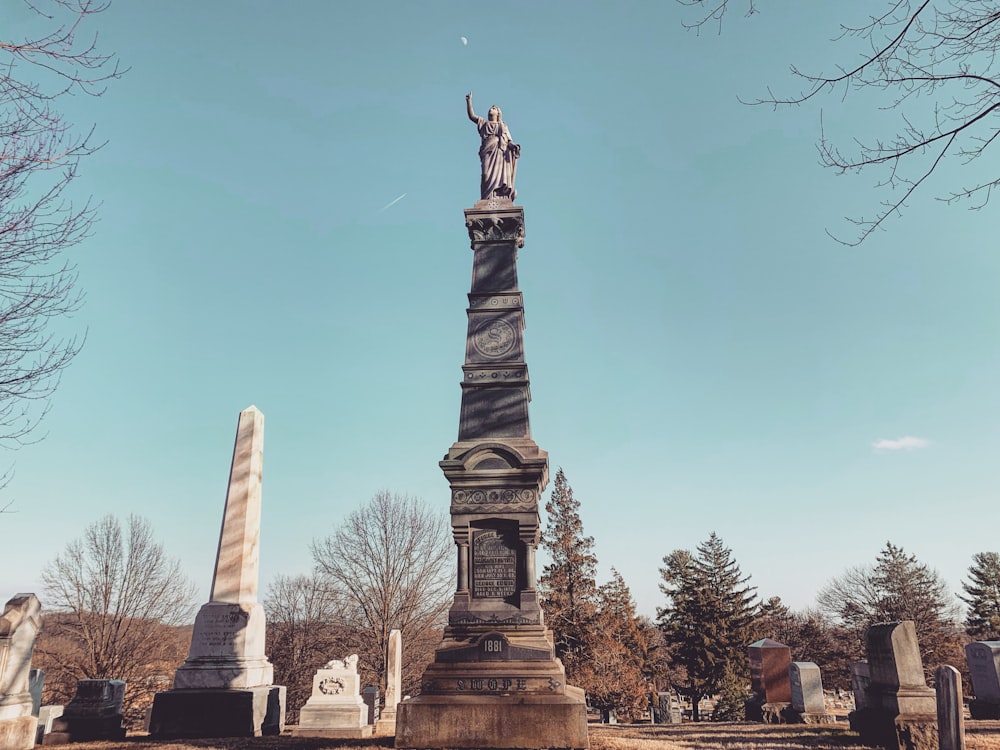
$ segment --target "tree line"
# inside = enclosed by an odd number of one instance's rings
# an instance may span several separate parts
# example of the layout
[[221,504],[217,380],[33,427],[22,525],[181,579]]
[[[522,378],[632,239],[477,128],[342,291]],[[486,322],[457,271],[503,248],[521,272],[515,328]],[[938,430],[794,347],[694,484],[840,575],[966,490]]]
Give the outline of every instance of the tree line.
[[[765,636],[789,646],[794,660],[818,663],[827,688],[850,689],[849,664],[863,657],[865,630],[875,621],[914,620],[928,676],[941,664],[964,665],[963,645],[970,640],[1000,640],[1000,553],[977,552],[957,599],[934,570],[889,541],[872,563],[850,568],[819,590],[814,608],[794,613],[776,595],[763,600],[720,537],[713,532],[692,550],[678,549],[665,555],[659,573],[664,602],[654,619],[639,615],[625,579],[612,567],[609,581],[598,584],[594,538],[585,534],[577,500],[563,470],[558,469],[548,502],[542,544],[549,557],[538,582],[544,615],[570,682],[585,689],[591,708],[629,722],[644,715],[655,693],[667,691],[690,701],[693,720],[742,719],[750,682],[745,647]],[[330,659],[358,653],[362,684],[383,687],[389,631],[400,628],[403,638],[403,694],[418,694],[420,677],[441,637],[454,585],[454,547],[447,513],[407,496],[381,491],[348,515],[332,532],[311,542],[314,566],[311,575],[277,576],[266,589],[267,651],[275,669],[275,682],[287,686],[290,723],[310,695],[313,674]],[[110,515],[90,525],[43,569],[45,621],[34,664],[46,670],[45,703],[68,703],[82,677],[126,679],[126,716],[139,723],[156,692],[170,688],[174,671],[187,655],[195,601],[194,587],[156,539],[148,521],[132,515],[123,523]],[[714,708],[709,718],[699,714],[700,701],[714,695]],[[959,599],[968,606],[961,626]]]

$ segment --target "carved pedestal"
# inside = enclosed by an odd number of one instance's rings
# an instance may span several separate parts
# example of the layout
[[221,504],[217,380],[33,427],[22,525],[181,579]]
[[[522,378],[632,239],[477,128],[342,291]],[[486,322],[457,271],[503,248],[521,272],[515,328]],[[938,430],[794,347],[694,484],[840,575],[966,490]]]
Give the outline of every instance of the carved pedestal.
[[531,440],[528,413],[530,396],[523,344],[524,316],[516,269],[517,250],[524,242],[523,210],[504,199],[481,201],[465,212],[474,254],[460,420],[459,438],[439,464],[450,484],[452,530],[457,549],[457,588],[442,642],[423,676],[420,695],[398,705],[396,748],[587,748],[588,744],[584,691],[566,684],[565,670],[555,654],[536,594],[535,552],[539,541],[539,500],[548,480],[547,454]]

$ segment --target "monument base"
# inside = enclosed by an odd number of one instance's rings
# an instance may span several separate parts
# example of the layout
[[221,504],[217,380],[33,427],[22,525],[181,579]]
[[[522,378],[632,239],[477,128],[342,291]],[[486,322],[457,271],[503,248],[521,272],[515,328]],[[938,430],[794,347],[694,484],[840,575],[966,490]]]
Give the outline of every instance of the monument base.
[[418,749],[445,748],[465,749],[482,748],[589,748],[584,691],[567,685],[565,695],[453,696],[423,695],[401,702],[397,709],[397,727],[395,747]]
[[836,717],[832,714],[824,712],[800,712],[790,708],[784,714],[788,724],[832,724],[836,723]]
[[151,736],[164,739],[189,738],[276,736],[284,730],[286,687],[273,685],[239,690],[174,690],[157,693],[154,699],[149,728]]
[[746,717],[748,721],[759,722],[767,724],[782,724],[789,723],[787,714],[791,709],[791,702],[775,702],[763,703],[757,696],[746,701],[745,706]]
[[873,708],[865,708],[850,713],[851,728],[859,733],[862,744],[887,750],[938,750],[938,729],[936,715],[913,715],[901,714],[895,715]]
[[1000,719],[1000,705],[981,700],[975,699],[969,702],[969,710],[972,719],[981,720],[995,720]]
[[0,719],[0,748],[7,750],[29,750],[35,746],[37,718],[29,714],[29,715],[13,718]]
[[372,735],[372,725],[367,725],[363,727],[335,729],[312,729],[297,727],[291,729],[292,736],[299,737],[333,739],[355,739],[370,738]]
[[111,741],[120,741],[125,739],[126,731],[123,725],[123,717],[119,714],[108,716],[63,716],[54,720],[52,726],[52,731],[44,736],[43,745],[51,745],[104,740]]

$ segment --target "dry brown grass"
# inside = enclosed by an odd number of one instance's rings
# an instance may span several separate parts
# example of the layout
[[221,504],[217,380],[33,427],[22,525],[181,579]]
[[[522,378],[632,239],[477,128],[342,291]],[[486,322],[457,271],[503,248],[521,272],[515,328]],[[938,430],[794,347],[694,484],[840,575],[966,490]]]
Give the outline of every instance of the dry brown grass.
[[[833,725],[808,726],[798,725],[767,725],[744,723],[711,723],[672,725],[590,725],[591,750],[863,750],[856,735],[851,732],[844,721]],[[336,740],[284,737],[171,741],[154,741],[137,735],[123,742],[83,743],[65,746],[66,750],[386,750],[394,746],[391,738],[356,740]],[[967,750],[1000,750],[1000,721],[976,721],[967,723]]]

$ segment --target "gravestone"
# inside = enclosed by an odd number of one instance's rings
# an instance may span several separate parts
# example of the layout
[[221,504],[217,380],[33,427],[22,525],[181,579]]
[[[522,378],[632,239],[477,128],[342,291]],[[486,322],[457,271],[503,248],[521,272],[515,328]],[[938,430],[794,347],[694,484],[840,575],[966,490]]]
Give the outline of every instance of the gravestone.
[[150,720],[150,735],[163,738],[183,738],[278,735],[284,727],[285,687],[273,685],[273,668],[265,654],[265,616],[263,606],[257,602],[264,416],[252,405],[240,413],[212,585],[210,601],[202,606],[195,619],[188,659],[175,672],[173,689],[156,695]]
[[934,691],[926,686],[914,623],[910,620],[873,625],[866,633],[866,649],[871,683],[868,688],[866,708],[855,710],[851,715],[851,724],[859,733],[862,743],[891,750],[938,750],[937,711]]
[[871,683],[870,671],[867,661],[852,662],[850,667],[852,692],[854,701],[855,710],[862,709],[867,706],[867,690]]
[[980,641],[967,644],[965,649],[974,698],[969,704],[970,714],[973,719],[1000,719],[1000,641]]
[[40,602],[33,593],[16,594],[6,604],[0,619],[0,748],[7,750],[25,750],[34,746],[37,720],[33,712],[33,699],[30,679],[32,654],[36,638],[41,626]]
[[61,716],[64,710],[64,705],[45,705],[47,706],[40,706],[35,741],[36,746],[43,744],[45,735],[51,733],[53,721]]
[[951,665],[941,665],[935,672],[939,750],[965,750],[964,711],[961,673]]
[[374,686],[367,686],[362,692],[362,698],[368,708],[367,723],[373,725],[376,723],[380,716],[379,699],[379,689]]
[[363,738],[372,736],[372,728],[368,721],[368,708],[359,693],[359,677],[357,669],[358,655],[352,655],[342,660],[331,660],[314,675],[312,695],[301,709],[298,726],[291,731],[294,736],[337,738]]
[[29,673],[28,690],[32,698],[32,715],[39,716],[44,685],[45,671],[41,669],[31,669]]
[[379,736],[395,736],[396,720],[397,707],[400,701],[401,685],[401,667],[402,655],[401,632],[396,629],[390,631],[386,657],[386,682],[385,705],[375,726],[374,733]]
[[788,717],[798,723],[833,723],[835,719],[832,714],[827,714],[820,669],[814,662],[792,662],[789,667],[789,677],[791,697],[791,705]]
[[43,736],[43,745],[64,744],[71,742],[114,741],[124,740],[126,733],[123,720],[122,709],[126,686],[125,681],[105,679],[86,679],[78,681],[75,697],[64,708],[61,715],[52,719],[51,730]]
[[473,115],[470,95],[467,109],[481,136],[481,199],[464,213],[473,255],[458,437],[439,464],[450,486],[452,532],[457,548],[457,585],[442,641],[422,677],[420,694],[399,704],[396,722],[397,748],[588,748],[584,691],[567,683],[564,665],[557,659],[538,599],[535,556],[540,537],[540,498],[548,480],[548,455],[531,438],[528,410],[530,392],[523,337],[524,311],[517,275],[517,251],[524,246],[524,209],[513,204],[514,167],[519,149],[511,140],[498,108],[491,108],[489,120]]
[[657,703],[654,708],[656,720],[656,723],[665,724],[680,724],[682,721],[682,714],[681,707],[674,694],[667,692],[659,692],[657,695]]
[[765,638],[748,645],[747,649],[753,696],[746,702],[746,712],[748,720],[769,723],[782,723],[787,720],[785,713],[791,704],[791,690],[789,678],[789,668],[791,664],[791,653],[789,647],[773,640]]

